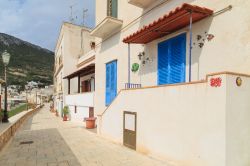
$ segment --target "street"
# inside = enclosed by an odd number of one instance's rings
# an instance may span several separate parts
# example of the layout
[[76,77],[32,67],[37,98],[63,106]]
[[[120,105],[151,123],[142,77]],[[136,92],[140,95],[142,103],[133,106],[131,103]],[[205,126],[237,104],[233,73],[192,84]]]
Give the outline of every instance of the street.
[[49,106],[45,105],[43,108],[27,121],[25,123],[18,131],[11,141],[6,146],[2,151],[0,155],[0,166],[76,166],[80,165],[93,166],[156,166],[167,165],[160,161],[134,151],[120,145],[115,144],[107,140],[100,137],[96,134],[85,129],[81,123],[76,123],[68,121],[64,122],[49,111]]

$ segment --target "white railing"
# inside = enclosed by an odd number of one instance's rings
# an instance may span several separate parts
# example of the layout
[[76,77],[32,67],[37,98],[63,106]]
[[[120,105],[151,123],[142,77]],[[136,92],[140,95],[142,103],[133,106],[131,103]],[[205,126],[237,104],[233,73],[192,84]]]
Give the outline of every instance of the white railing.
[[93,107],[94,99],[94,92],[89,92],[85,93],[77,94],[66,95],[65,97],[65,101],[66,105],[71,106]]

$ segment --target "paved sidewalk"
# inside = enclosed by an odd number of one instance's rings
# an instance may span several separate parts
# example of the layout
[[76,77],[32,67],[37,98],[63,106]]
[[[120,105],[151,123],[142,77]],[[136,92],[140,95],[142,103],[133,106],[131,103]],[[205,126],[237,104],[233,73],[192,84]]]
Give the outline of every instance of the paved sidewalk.
[[56,118],[53,114],[49,112],[49,108],[47,104],[38,113],[29,119],[17,133],[12,140],[3,150],[0,154],[0,165],[3,166],[76,166],[83,166],[162,166],[167,165],[162,162],[141,154],[122,146],[113,143],[100,137],[95,134],[88,131],[79,123],[67,122],[63,122],[60,118]]

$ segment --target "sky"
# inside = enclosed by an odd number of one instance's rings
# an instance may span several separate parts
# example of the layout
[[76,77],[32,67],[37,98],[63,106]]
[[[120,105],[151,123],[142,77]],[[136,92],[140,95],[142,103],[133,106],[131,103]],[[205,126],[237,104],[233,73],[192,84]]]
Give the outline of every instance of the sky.
[[74,19],[74,23],[79,25],[83,23],[83,10],[88,9],[85,19],[85,26],[93,28],[95,24],[95,0],[0,0],[0,32],[8,34],[50,50],[54,51],[57,39],[59,35],[60,29],[63,21],[69,22],[71,14],[70,6],[72,5],[72,13]]

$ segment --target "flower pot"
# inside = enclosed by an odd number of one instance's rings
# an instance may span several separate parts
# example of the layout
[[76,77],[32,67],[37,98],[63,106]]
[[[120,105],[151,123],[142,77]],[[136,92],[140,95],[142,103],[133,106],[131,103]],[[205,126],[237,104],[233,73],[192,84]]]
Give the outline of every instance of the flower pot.
[[68,119],[66,115],[64,116],[63,117],[63,121],[67,121],[67,119]]
[[87,129],[91,129],[95,128],[95,124],[96,118],[94,117],[90,117],[92,118],[85,118],[86,123],[86,127]]

